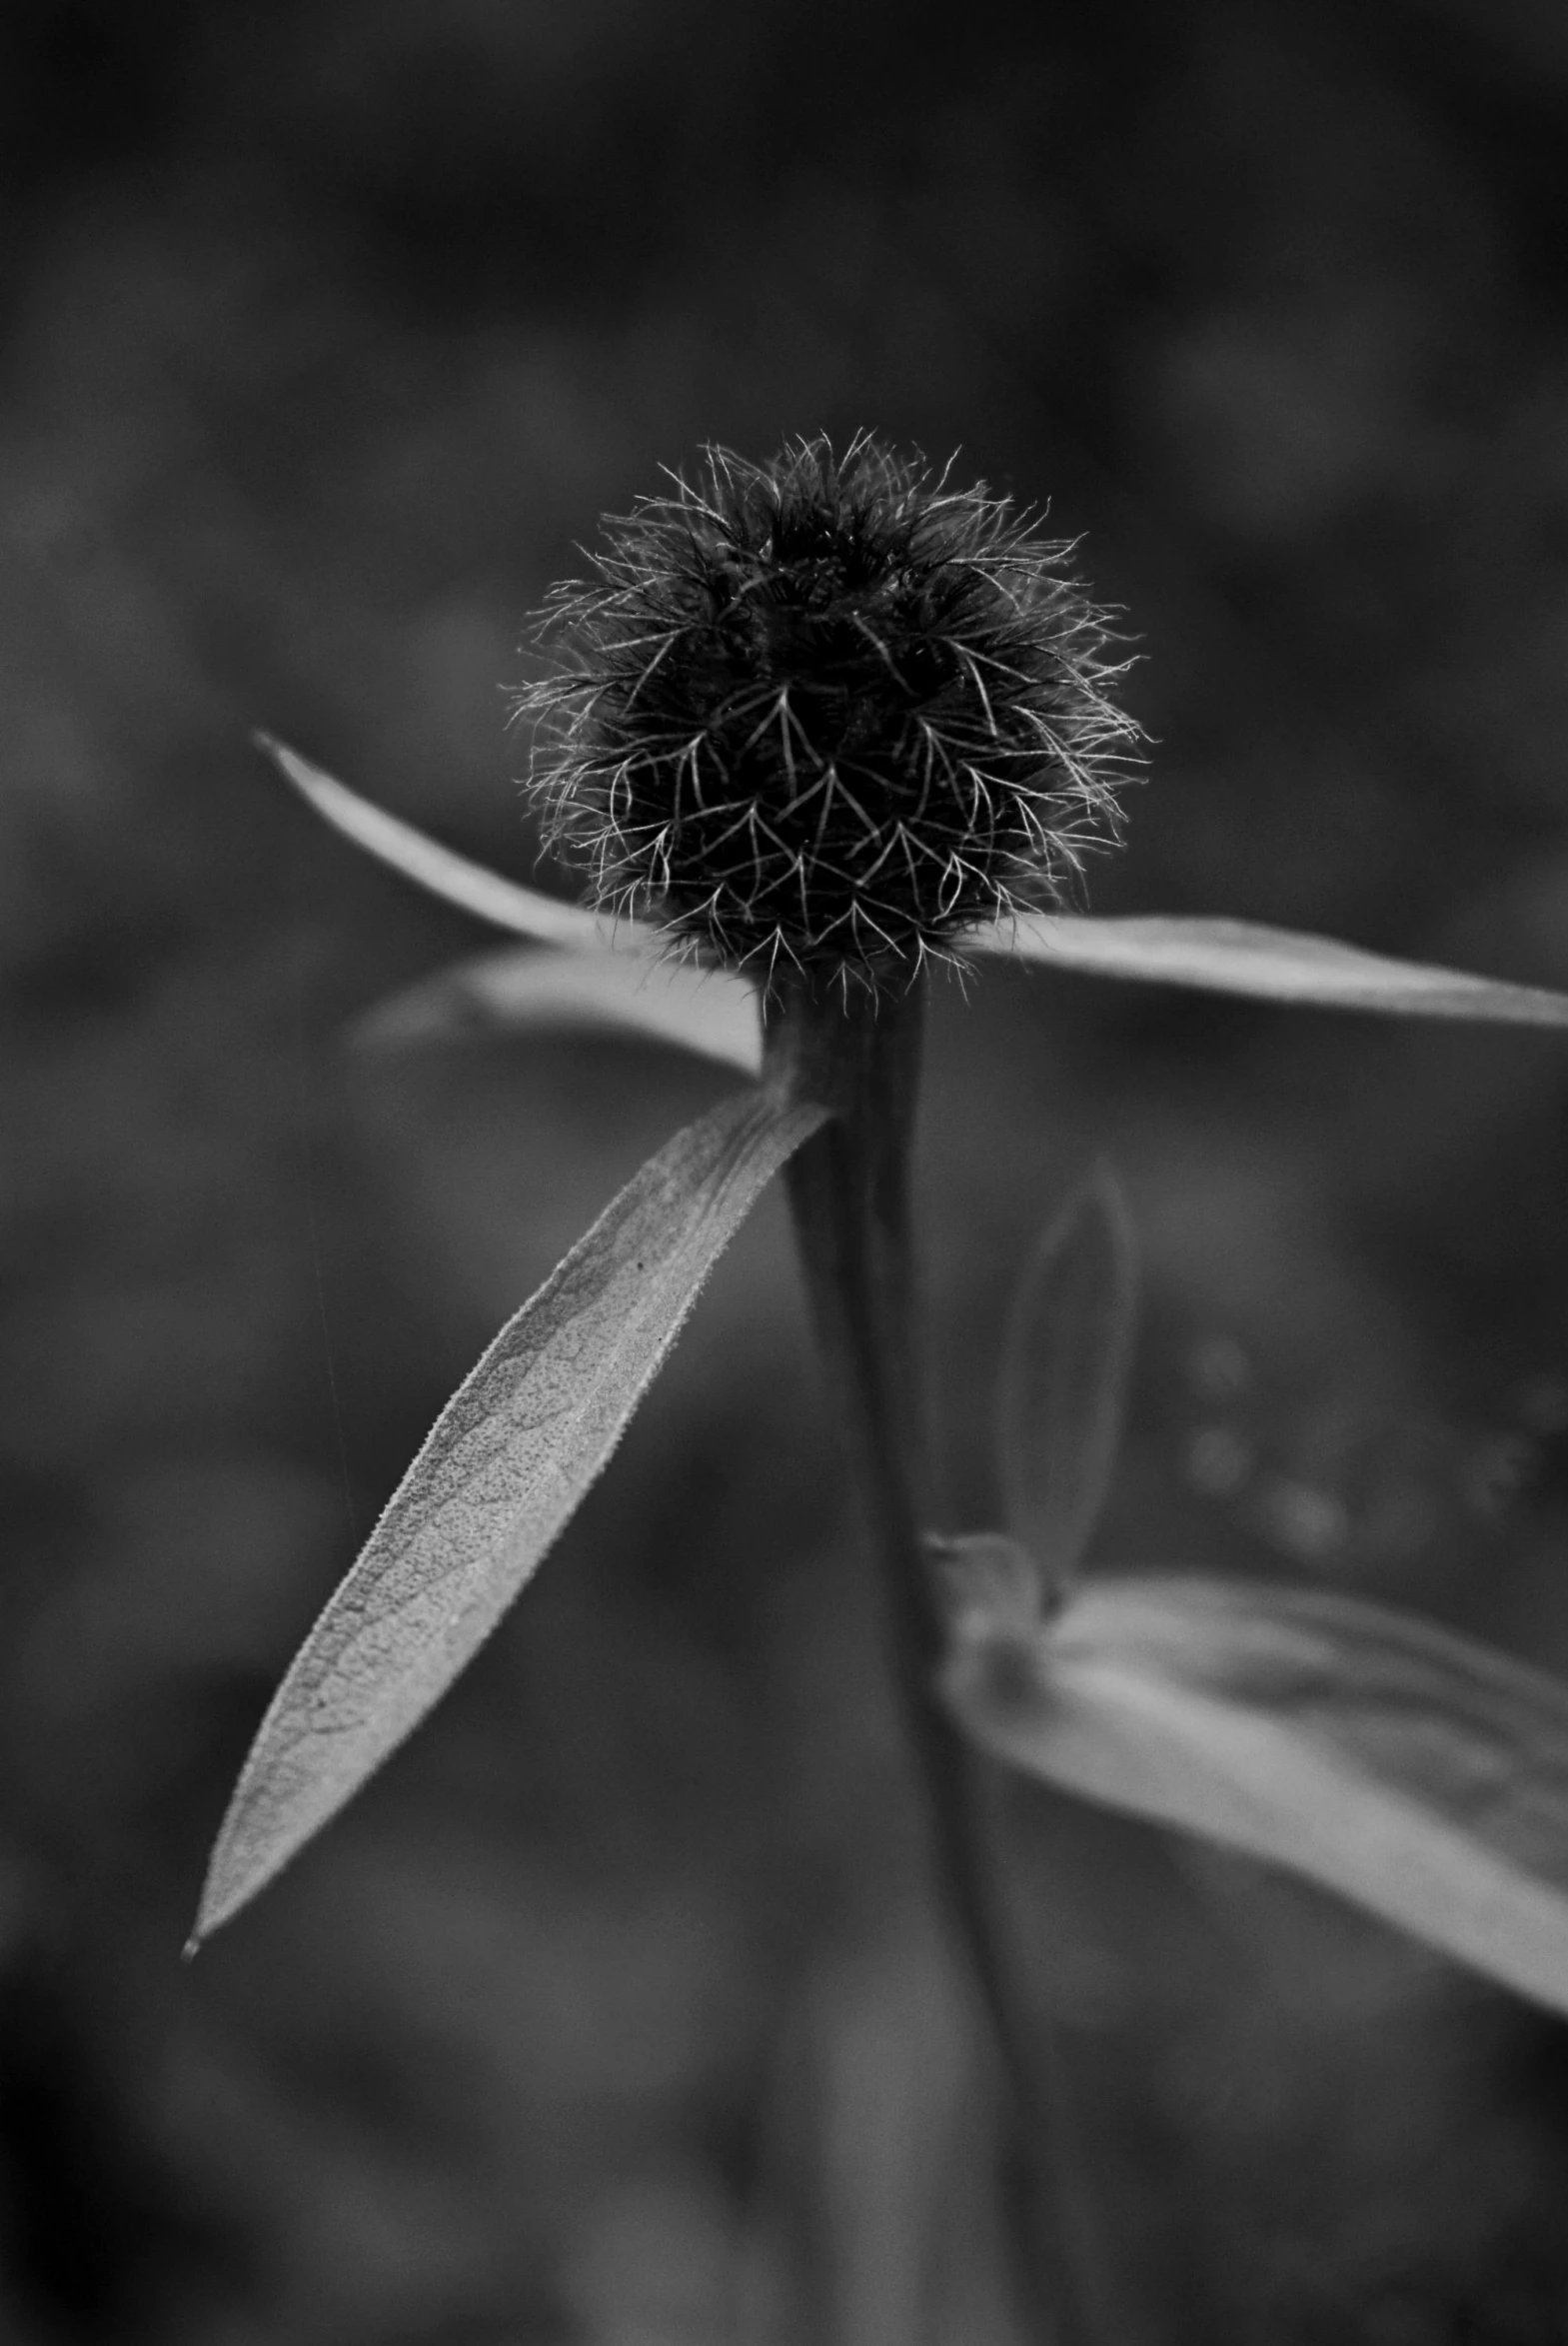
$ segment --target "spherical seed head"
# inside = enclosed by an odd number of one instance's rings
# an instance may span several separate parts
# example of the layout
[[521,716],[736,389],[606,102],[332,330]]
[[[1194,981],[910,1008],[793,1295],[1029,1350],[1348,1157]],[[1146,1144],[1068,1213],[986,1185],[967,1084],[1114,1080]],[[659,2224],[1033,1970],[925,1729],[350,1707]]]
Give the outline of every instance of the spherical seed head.
[[520,695],[520,712],[537,720],[534,780],[551,841],[588,869],[601,908],[653,916],[679,944],[766,977],[781,963],[831,979],[887,983],[956,944],[971,925],[1064,901],[1087,846],[1116,837],[1116,795],[1140,733],[1104,692],[1126,665],[1105,658],[1111,632],[1070,571],[1072,546],[1047,538],[1007,500],[959,489],[862,434],[838,457],[825,437],[797,440],[765,466],[710,447],[699,478],[608,522],[595,580],[556,589],[545,624],[567,646],[567,665]]

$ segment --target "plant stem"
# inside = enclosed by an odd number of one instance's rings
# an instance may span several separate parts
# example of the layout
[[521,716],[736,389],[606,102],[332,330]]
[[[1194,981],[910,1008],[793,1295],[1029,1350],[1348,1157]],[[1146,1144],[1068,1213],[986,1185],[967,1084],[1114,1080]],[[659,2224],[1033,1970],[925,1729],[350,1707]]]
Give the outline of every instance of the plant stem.
[[770,1079],[834,1111],[831,1121],[796,1152],[786,1170],[790,1205],[834,1406],[865,1508],[889,1622],[895,1682],[928,1802],[939,1874],[989,2022],[1011,2102],[1015,2188],[1007,2209],[1019,2284],[1034,2335],[1051,2346],[1083,2346],[1086,2333],[1066,2239],[1056,2098],[1047,2088],[1041,2045],[1019,2003],[1007,1957],[1001,1897],[986,1857],[980,1764],[935,1696],[946,1627],[920,1533],[930,1517],[923,1399],[915,1323],[907,1173],[918,1074],[922,995],[918,989],[876,1003],[864,995],[842,1002],[797,980],[776,988],[766,1007],[766,1071]]

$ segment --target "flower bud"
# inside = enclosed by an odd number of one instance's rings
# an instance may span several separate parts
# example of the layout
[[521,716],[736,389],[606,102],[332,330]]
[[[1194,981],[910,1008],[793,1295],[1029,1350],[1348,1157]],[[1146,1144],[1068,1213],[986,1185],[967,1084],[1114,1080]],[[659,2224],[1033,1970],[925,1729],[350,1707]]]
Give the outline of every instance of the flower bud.
[[1115,786],[1139,737],[1135,723],[1107,700],[1109,628],[1070,573],[1071,545],[1043,537],[1028,516],[978,487],[960,491],[863,434],[838,457],[825,437],[795,441],[765,466],[710,447],[701,477],[608,522],[594,580],[556,589],[546,623],[568,650],[565,666],[520,696],[520,712],[537,720],[535,780],[551,841],[588,869],[600,908],[654,917],[678,943],[767,979],[781,963],[826,979],[897,982],[976,924],[1064,901],[1086,846],[1116,837]]

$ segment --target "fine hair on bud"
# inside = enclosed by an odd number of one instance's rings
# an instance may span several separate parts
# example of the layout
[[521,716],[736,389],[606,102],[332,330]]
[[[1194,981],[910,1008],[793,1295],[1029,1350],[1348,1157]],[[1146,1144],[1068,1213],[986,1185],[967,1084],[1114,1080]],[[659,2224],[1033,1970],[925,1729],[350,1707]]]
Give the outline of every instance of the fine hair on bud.
[[601,909],[656,919],[674,944],[767,980],[784,967],[836,983],[899,984],[977,924],[1069,899],[1085,848],[1117,838],[1116,793],[1141,736],[1105,690],[1128,664],[1106,657],[1115,637],[1072,571],[1073,545],[1044,536],[1031,514],[858,434],[839,456],[824,436],[795,440],[765,465],[710,446],[697,477],[606,522],[593,579],[556,588],[544,614],[545,635],[564,655],[552,673],[519,695],[519,713],[536,724],[534,782],[550,842],[587,871]]

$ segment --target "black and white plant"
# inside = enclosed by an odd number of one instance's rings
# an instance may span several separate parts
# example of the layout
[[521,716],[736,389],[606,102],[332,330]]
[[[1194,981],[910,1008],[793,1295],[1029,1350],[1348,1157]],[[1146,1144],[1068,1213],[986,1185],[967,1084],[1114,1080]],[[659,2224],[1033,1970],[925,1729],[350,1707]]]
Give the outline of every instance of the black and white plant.
[[997,1408],[1003,1526],[954,1539],[935,1527],[907,1193],[923,999],[930,965],[1011,962],[1344,1010],[1568,1028],[1568,997],[1392,960],[1338,943],[1222,919],[1091,919],[1072,909],[1084,855],[1118,836],[1117,789],[1137,768],[1138,729],[1116,704],[1117,639],[1076,578],[1072,550],[982,488],[959,489],[861,435],[843,451],[803,439],[762,466],[710,449],[699,474],[609,525],[593,579],[558,590],[546,619],[556,665],[521,703],[536,732],[535,788],[549,838],[585,875],[587,903],[571,904],[476,869],[269,740],[276,765],[330,824],[411,879],[528,943],[449,972],[379,1014],[384,1033],[584,1026],[640,1031],[734,1067],[746,1084],[653,1157],[502,1331],[450,1402],[287,1673],[260,1727],[212,1855],[196,1940],[233,1917],[354,1794],[436,1702],[523,1589],[613,1450],[723,1248],[773,1175],[784,1173],[827,1377],[887,1602],[904,1712],[927,1792],[941,1874],[1014,2091],[1017,2140],[1034,2177],[1020,2242],[1044,2333],[1083,2332],[1052,2209],[1047,2084],[1025,2025],[980,1803],[980,1771],[997,1760],[1085,1798],[1163,1821],[1293,1869],[1558,2011],[1568,2012],[1568,1690],[1420,1619],[1319,1590],[1288,1591],[1170,1573],[1081,1577],[1081,1565],[1113,1468],[1133,1318],[1131,1234],[1109,1175],[1086,1186],[1049,1231],[1019,1288]]

